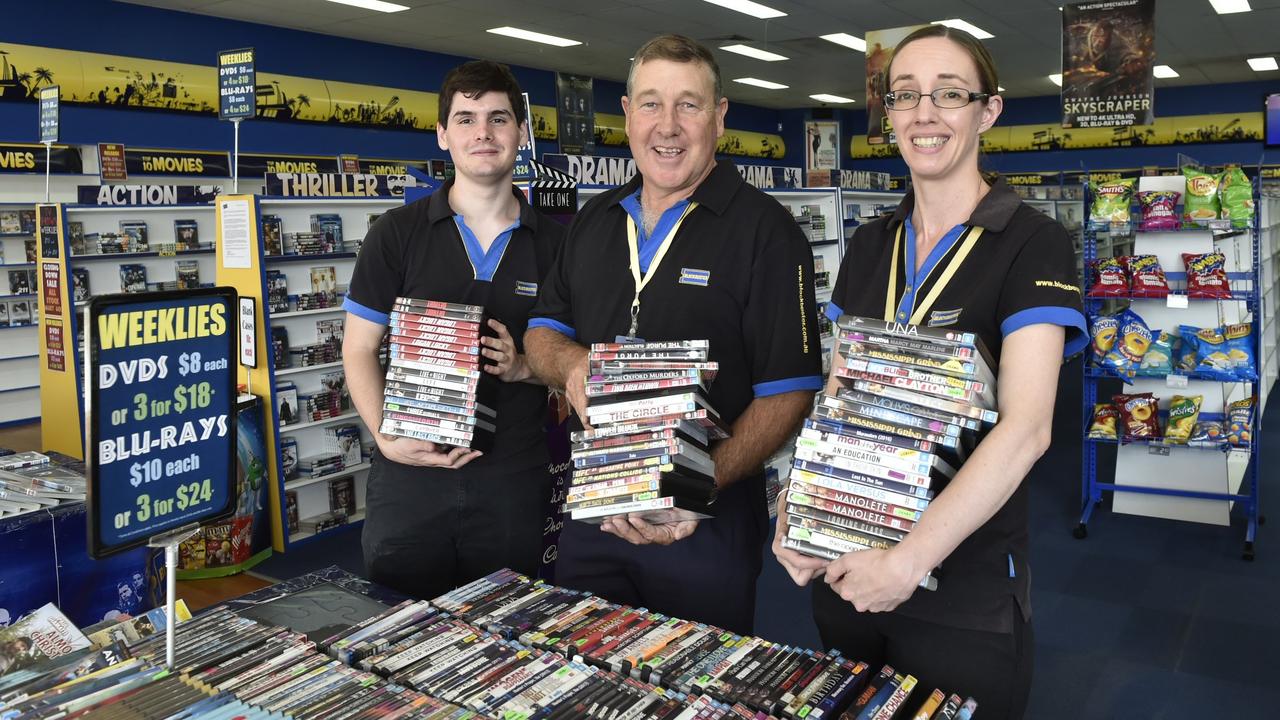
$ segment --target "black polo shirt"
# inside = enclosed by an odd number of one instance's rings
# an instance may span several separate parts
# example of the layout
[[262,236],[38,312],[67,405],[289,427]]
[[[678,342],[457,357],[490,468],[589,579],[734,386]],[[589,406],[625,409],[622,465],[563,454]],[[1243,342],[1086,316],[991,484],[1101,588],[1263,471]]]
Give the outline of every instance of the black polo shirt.
[[[948,231],[916,274],[915,234],[910,222],[915,198],[910,191],[893,214],[859,227],[847,248],[826,314],[834,320],[841,313],[906,322],[918,315],[918,323],[935,327],[952,327],[977,334],[991,351],[997,372],[1004,337],[1027,325],[1048,323],[1066,327],[1066,355],[1076,353],[1088,343],[1073,246],[1063,226],[1023,202],[1002,179],[996,181],[965,224]],[[1016,600],[1025,618],[1030,618],[1028,554],[1028,485],[1024,482],[989,521],[962,542],[943,564],[937,592],[918,591],[898,609],[904,614],[935,622],[981,630],[1012,631],[1011,601]],[[973,227],[983,232],[965,253],[965,239]],[[943,287],[928,307],[924,306],[937,286]]]
[[[637,335],[645,340],[708,339],[710,358],[721,365],[708,397],[726,422],[732,424],[754,398],[798,390],[818,390],[821,385],[821,353],[814,300],[812,252],[795,220],[777,201],[744,182],[733,164],[721,160],[689,198],[696,206],[680,224],[664,257],[641,293]],[[642,178],[639,174],[628,183],[590,200],[576,216],[556,264],[544,283],[529,326],[552,328],[584,345],[612,341],[629,331],[635,287],[629,261],[627,219],[638,214]],[[648,238],[638,217],[641,268],[648,268],[662,239],[688,207],[682,202],[666,212]]]
[[[399,296],[483,305],[490,315],[505,325],[522,353],[527,320],[537,298],[539,286],[550,269],[564,236],[564,227],[534,211],[518,188],[511,188],[520,203],[520,220],[497,237],[486,254],[449,202],[452,179],[432,195],[384,213],[366,233],[344,304],[344,310],[370,321],[387,326],[394,299]],[[526,383],[498,383],[496,436],[493,449],[467,466],[477,469],[519,469],[547,462],[544,429],[546,388]]]

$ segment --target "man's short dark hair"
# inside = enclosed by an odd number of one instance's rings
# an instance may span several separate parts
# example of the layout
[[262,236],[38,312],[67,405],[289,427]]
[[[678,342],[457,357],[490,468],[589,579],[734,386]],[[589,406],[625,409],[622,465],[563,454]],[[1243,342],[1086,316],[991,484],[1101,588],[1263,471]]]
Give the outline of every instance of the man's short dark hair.
[[438,124],[446,127],[451,109],[452,99],[455,93],[462,93],[466,98],[474,99],[488,92],[500,92],[507,96],[517,123],[528,122],[521,88],[507,65],[487,60],[478,60],[465,63],[451,70],[445,77],[439,94],[438,111]]
[[713,84],[714,101],[718,102],[723,96],[720,68],[712,53],[703,45],[688,37],[676,34],[666,34],[654,38],[645,43],[635,54],[629,70],[627,82],[628,97],[634,94],[633,82],[636,68],[644,62],[652,60],[664,60],[681,63],[698,63],[704,65],[711,75]]

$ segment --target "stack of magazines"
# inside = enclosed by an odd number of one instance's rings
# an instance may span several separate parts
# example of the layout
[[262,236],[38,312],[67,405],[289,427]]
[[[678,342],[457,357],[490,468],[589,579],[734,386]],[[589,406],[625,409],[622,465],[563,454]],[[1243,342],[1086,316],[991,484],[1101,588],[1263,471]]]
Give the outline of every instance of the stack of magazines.
[[[869,548],[888,548],[902,540],[919,520],[937,491],[947,483],[984,433],[997,419],[991,357],[981,340],[971,333],[846,316],[839,318],[837,351],[844,363],[835,373],[840,386],[835,394],[823,393],[797,439],[787,490],[788,525],[783,546],[812,556],[834,559],[847,552]],[[937,587],[931,575],[921,585]]]
[[496,416],[493,399],[496,380],[483,370],[480,339],[486,326],[484,308],[480,306],[399,297],[396,301],[391,316],[390,355],[385,387],[382,433],[424,440],[439,444],[485,451],[492,447]]
[[657,524],[708,517],[716,495],[715,470],[709,452],[709,441],[728,437],[727,429],[705,395],[717,371],[717,363],[708,361],[708,340],[685,341],[592,344],[589,359],[589,378],[586,385],[588,428],[571,434],[573,475],[563,510],[573,519],[597,523],[607,517],[627,513]]

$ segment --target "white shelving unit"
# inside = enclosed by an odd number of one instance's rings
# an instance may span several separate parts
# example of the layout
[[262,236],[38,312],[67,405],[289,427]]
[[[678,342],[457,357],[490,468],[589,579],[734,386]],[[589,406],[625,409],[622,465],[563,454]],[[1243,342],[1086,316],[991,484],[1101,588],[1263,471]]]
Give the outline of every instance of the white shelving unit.
[[1264,187],[1264,192],[1271,192],[1276,194],[1262,196],[1260,206],[1260,272],[1261,278],[1260,317],[1256,320],[1262,324],[1259,391],[1259,408],[1265,408],[1267,398],[1277,379],[1278,363],[1277,347],[1280,343],[1280,322],[1276,322],[1280,314],[1280,291],[1277,287],[1277,279],[1280,275],[1280,188]]
[[[18,229],[4,227],[8,232],[0,233],[0,310],[4,311],[0,321],[0,427],[25,423],[39,419],[38,310],[38,275],[31,277],[38,265],[27,261],[26,244],[36,238],[34,232],[21,232],[21,224]],[[0,212],[12,219],[19,212],[34,213],[34,204],[0,203]],[[21,274],[29,292],[16,294],[10,280],[10,273]],[[14,309],[25,308],[26,320],[13,320]]]

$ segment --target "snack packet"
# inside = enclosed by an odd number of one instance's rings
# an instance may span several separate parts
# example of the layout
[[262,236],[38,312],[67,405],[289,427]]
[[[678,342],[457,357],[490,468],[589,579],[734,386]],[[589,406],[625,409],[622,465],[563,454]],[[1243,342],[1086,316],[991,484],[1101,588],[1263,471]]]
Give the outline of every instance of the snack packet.
[[1218,190],[1221,218],[1230,220],[1232,227],[1241,228],[1252,225],[1255,209],[1252,184],[1247,176],[1239,166],[1234,166],[1224,171]]
[[1152,343],[1153,336],[1143,319],[1130,309],[1126,309],[1119,316],[1118,334],[1113,347],[1103,358],[1102,366],[1126,382],[1131,382],[1142,359]]
[[1225,436],[1222,422],[1214,420],[1201,420],[1196,422],[1186,444],[1191,447],[1208,448],[1221,448],[1225,442]]
[[1188,226],[1195,225],[1195,220],[1209,220],[1219,218],[1220,202],[1217,195],[1221,175],[1208,173],[1184,166],[1182,171],[1186,181],[1186,192],[1184,197],[1183,224]]
[[1182,193],[1174,191],[1143,191],[1136,194],[1142,211],[1142,218],[1138,229],[1148,232],[1177,230],[1180,224],[1175,208]]
[[1132,297],[1145,298],[1166,298],[1169,294],[1170,290],[1166,276],[1156,256],[1152,255],[1137,255],[1121,258],[1130,279],[1129,293]]
[[1192,434],[1199,415],[1201,405],[1203,401],[1203,395],[1189,396],[1176,395],[1171,398],[1167,424],[1164,436],[1167,443],[1172,444],[1186,444]]
[[1226,351],[1237,380],[1248,382],[1258,379],[1257,364],[1251,336],[1252,328],[1252,323],[1239,323],[1225,326],[1222,331],[1226,341]]
[[1118,440],[1117,423],[1119,415],[1114,405],[1107,403],[1097,403],[1095,407],[1088,433],[1088,438],[1114,441]]
[[1100,365],[1108,352],[1112,350],[1118,333],[1119,323],[1117,316],[1104,315],[1093,318],[1090,333],[1093,356],[1095,363]]
[[1200,328],[1195,334],[1197,344],[1195,373],[1203,378],[1226,382],[1232,382],[1236,380],[1235,368],[1229,355],[1225,336],[1222,328]]
[[1158,412],[1157,401],[1151,393],[1141,393],[1139,394],[1121,394],[1113,396],[1112,401],[1120,415],[1122,439],[1126,441],[1133,440],[1147,440],[1159,437]]
[[1251,397],[1233,402],[1228,407],[1226,428],[1226,438],[1229,444],[1235,447],[1249,447],[1252,439],[1252,425],[1255,399]]
[[1121,297],[1126,295],[1129,290],[1124,267],[1122,263],[1123,258],[1100,258],[1094,262],[1094,283],[1087,293],[1089,297]]
[[1129,178],[1110,181],[1090,182],[1090,188],[1093,194],[1093,200],[1090,212],[1090,220],[1103,223],[1126,223],[1130,221],[1130,205],[1137,179]]
[[1182,254],[1186,274],[1187,294],[1189,298],[1216,299],[1226,299],[1232,297],[1229,281],[1225,268],[1225,257],[1220,251],[1202,254],[1186,253]]
[[1173,365],[1175,336],[1171,333],[1159,330],[1155,339],[1143,357],[1136,371],[1137,376],[1166,376],[1173,373]]
[[1197,334],[1199,328],[1184,325],[1179,327],[1180,348],[1175,356],[1177,359],[1176,363],[1179,370],[1188,373],[1194,372],[1198,363],[1197,354],[1199,344]]

